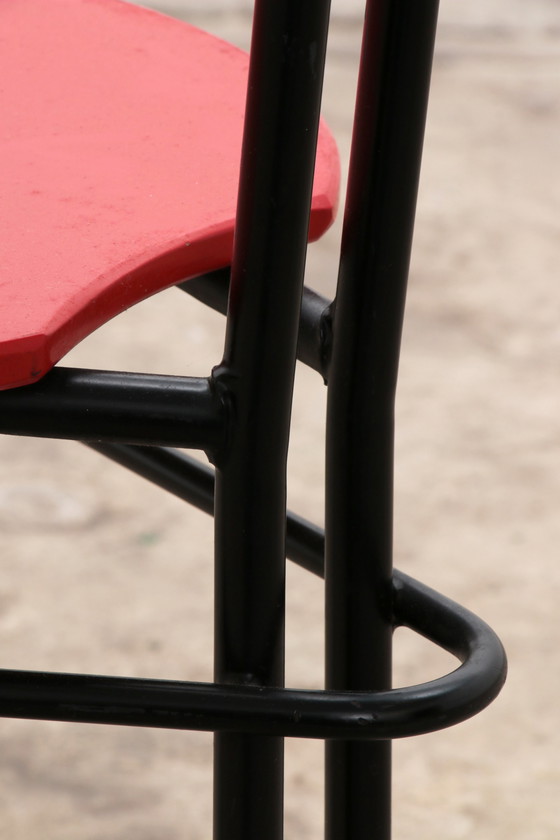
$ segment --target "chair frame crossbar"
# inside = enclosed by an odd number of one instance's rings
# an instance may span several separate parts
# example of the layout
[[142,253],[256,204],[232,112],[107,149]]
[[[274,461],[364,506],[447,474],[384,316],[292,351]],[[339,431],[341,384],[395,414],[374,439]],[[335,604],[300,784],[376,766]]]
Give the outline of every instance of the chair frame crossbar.
[[[388,840],[390,833],[390,739],[428,732],[454,724],[479,711],[496,696],[505,678],[505,654],[493,631],[471,613],[392,568],[393,418],[400,341],[438,6],[437,0],[370,0],[367,5],[337,294],[334,303],[302,287],[329,11],[326,0],[256,0],[235,243],[231,269],[186,282],[181,288],[227,315],[224,358],[204,379],[56,368],[37,384],[0,394],[0,432],[76,439],[215,517],[215,682],[210,684],[82,675],[1,671],[0,714],[5,716],[215,731],[215,788],[214,835],[217,840],[281,840],[284,736],[326,739],[326,837],[330,840]],[[321,374],[328,385],[326,511],[325,532],[286,510],[286,462],[296,356]],[[284,688],[284,597],[286,556],[326,580],[326,688],[322,692]],[[391,637],[397,625],[406,625],[455,654],[464,663],[451,674],[420,686],[391,689]],[[170,447],[202,449],[215,466],[214,471]]]

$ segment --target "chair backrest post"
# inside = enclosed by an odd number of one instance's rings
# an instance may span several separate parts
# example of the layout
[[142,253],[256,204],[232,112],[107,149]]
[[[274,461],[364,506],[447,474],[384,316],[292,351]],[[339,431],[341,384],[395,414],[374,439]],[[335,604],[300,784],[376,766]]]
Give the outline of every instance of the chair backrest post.
[[[339,278],[334,311],[333,342],[328,377],[326,519],[326,687],[332,689],[375,691],[391,688],[393,477],[394,402],[403,316],[439,0],[369,0],[366,13],[343,232]],[[340,741],[327,744],[326,824],[328,840],[387,840],[390,836],[390,743],[352,744]]]
[[[216,562],[215,679],[221,683],[282,686],[284,677],[284,614],[286,498],[286,464],[299,319],[328,24],[328,4],[321,0],[276,0],[272,3],[257,0],[254,17],[239,194],[224,359],[214,373],[214,382],[231,406],[228,446],[216,466]],[[214,832],[216,840],[278,839],[282,836],[283,740],[225,733],[215,736],[215,801]]]

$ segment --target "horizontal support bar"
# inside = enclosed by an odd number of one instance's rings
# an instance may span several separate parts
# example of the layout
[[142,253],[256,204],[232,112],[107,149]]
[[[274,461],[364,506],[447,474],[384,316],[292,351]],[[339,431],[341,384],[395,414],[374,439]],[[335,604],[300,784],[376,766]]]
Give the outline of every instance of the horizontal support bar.
[[[326,382],[332,335],[331,312],[332,304],[325,298],[309,288],[304,287],[301,307],[297,354],[298,360],[320,373]],[[224,315],[227,311],[230,277],[230,270],[226,268],[180,283],[177,287],[201,302]]]
[[375,693],[298,690],[53,673],[0,670],[0,715],[5,717],[138,726],[178,730],[223,731],[286,737],[360,739],[393,739],[428,733],[456,724],[478,713],[496,697],[505,679],[506,661],[501,643],[486,624],[467,610],[397,571],[394,577],[395,618],[397,623],[410,627],[458,657],[463,663],[458,669],[443,677],[420,685]]
[[56,367],[36,384],[0,392],[0,433],[87,441],[101,440],[132,444],[155,445],[159,444],[204,450],[210,455],[220,449],[225,436],[226,419],[224,405],[210,379],[73,369]]
[[[409,627],[458,657],[464,664],[451,674],[419,686],[374,693],[358,692],[306,691],[106,677],[10,671],[0,671],[0,716],[44,719],[210,731],[229,731],[308,738],[382,739],[412,736],[450,726],[477,713],[494,699],[505,680],[506,656],[495,633],[472,613],[396,570],[393,579],[394,624]],[[213,471],[180,453],[167,450],[93,444],[93,448],[149,477],[150,472],[160,485],[211,513],[213,493]],[[289,557],[315,573],[322,575],[324,536],[321,530],[290,513],[287,525]]]

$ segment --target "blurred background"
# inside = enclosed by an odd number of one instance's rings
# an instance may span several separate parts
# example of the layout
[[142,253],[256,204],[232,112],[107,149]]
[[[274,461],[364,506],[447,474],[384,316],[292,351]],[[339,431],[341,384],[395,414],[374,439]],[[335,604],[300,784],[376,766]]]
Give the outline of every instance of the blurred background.
[[[442,0],[405,326],[398,401],[395,536],[397,566],[472,609],[495,627],[509,652],[510,676],[502,695],[488,711],[455,729],[395,744],[395,840],[490,838],[497,840],[556,840],[560,833],[559,649],[560,545],[560,306],[556,274],[559,257],[560,5],[556,0]],[[0,520],[3,566],[0,594],[0,656],[1,666],[201,680],[212,679],[212,524],[209,519],[75,443],[3,438],[0,442]],[[180,840],[207,840],[211,835],[211,735],[0,720],[0,836],[20,840]],[[175,289],[137,306],[93,335],[65,360],[65,364],[205,376],[222,354],[223,320]],[[290,461],[290,507],[317,522],[322,520],[324,388],[317,375],[298,367]],[[335,0],[323,111],[347,160],[363,4],[357,0]],[[322,686],[322,582],[289,565],[287,679],[291,686]],[[322,744],[300,741],[287,743],[286,838],[319,839],[322,831]],[[163,0],[150,4],[247,48],[251,27],[250,0]],[[395,685],[424,681],[454,667],[450,658],[406,632],[396,633]],[[334,293],[340,225],[336,226],[309,252],[307,284],[327,294]]]

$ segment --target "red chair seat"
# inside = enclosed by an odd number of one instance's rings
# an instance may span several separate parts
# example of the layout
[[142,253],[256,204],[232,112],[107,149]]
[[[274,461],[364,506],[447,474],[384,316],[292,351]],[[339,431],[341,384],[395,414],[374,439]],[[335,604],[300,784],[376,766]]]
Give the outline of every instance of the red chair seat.
[[[130,305],[178,281],[227,265],[231,259],[248,57],[241,51],[180,21],[116,0],[12,0],[0,4],[0,283],[2,306],[0,321],[0,390],[34,382],[86,335]],[[338,159],[334,142],[324,124],[321,131],[309,238],[317,238],[332,222],[338,189]]]

